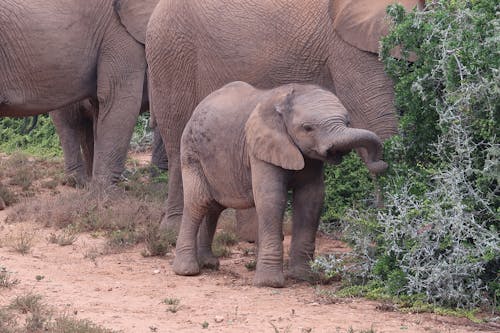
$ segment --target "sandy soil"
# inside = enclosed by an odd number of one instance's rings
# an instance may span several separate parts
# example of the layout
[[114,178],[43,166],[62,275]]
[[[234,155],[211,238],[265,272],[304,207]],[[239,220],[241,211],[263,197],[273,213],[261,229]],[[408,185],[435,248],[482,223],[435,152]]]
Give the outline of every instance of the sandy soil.
[[[201,275],[193,277],[183,277],[175,275],[171,268],[173,256],[145,258],[140,254],[144,247],[140,246],[117,253],[105,253],[105,238],[81,234],[73,245],[62,247],[48,242],[47,238],[54,230],[43,228],[38,224],[27,223],[7,224],[6,218],[11,208],[0,212],[0,240],[8,238],[21,230],[33,230],[36,237],[29,254],[23,255],[13,251],[5,242],[0,242],[0,266],[5,266],[21,282],[10,289],[0,288],[0,306],[8,305],[14,297],[31,292],[44,296],[44,302],[53,307],[60,313],[74,314],[77,318],[88,319],[107,328],[133,333],[162,332],[301,332],[321,332],[344,333],[352,329],[356,333],[371,329],[375,332],[499,332],[492,326],[474,324],[466,319],[441,316],[430,314],[409,314],[380,310],[380,303],[361,299],[346,299],[325,301],[310,284],[287,281],[286,287],[281,289],[257,288],[252,285],[253,272],[247,270],[244,264],[256,258],[247,254],[246,248],[253,248],[252,244],[242,242],[232,248],[232,257],[221,260],[221,269],[217,271],[204,270]],[[347,251],[345,244],[320,236],[317,246],[318,252]],[[180,302],[178,306],[166,305],[164,299],[176,299]],[[333,286],[322,286],[327,289]]]
[[[386,312],[376,309],[380,303],[361,299],[342,300],[334,304],[323,304],[309,284],[288,282],[284,289],[258,288],[252,286],[253,273],[246,270],[244,263],[254,258],[244,255],[242,248],[252,246],[244,242],[233,248],[233,254],[230,258],[222,260],[220,272],[204,271],[201,275],[193,277],[177,277],[171,270],[172,255],[162,258],[145,258],[141,256],[141,246],[117,254],[95,255],[104,245],[105,239],[81,235],[73,245],[64,247],[48,243],[47,238],[52,230],[28,223],[14,224],[5,224],[6,211],[0,211],[0,229],[3,236],[24,228],[36,230],[36,241],[29,254],[23,255],[14,252],[8,247],[0,247],[0,263],[8,268],[22,282],[11,289],[1,290],[0,305],[6,305],[14,296],[33,292],[44,296],[45,302],[63,312],[76,314],[77,318],[85,318],[109,328],[132,332],[346,332],[352,327],[356,332],[373,328],[375,332],[495,332],[493,328],[472,324],[466,320],[427,314],[406,314],[395,312]],[[320,251],[344,246],[338,242],[320,238],[318,242]],[[161,302],[167,298],[177,298],[180,302],[177,312],[169,311],[170,306]],[[208,328],[201,327],[204,322],[208,323]],[[37,275],[44,277],[40,281],[36,280]]]

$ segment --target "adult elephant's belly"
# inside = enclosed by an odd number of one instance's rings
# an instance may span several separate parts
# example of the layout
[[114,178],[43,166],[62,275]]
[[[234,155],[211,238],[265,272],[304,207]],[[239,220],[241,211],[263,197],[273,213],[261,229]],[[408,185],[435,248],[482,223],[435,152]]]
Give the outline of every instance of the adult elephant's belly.
[[71,2],[50,2],[38,0],[26,1],[12,0],[0,5],[0,116],[27,116],[47,112],[96,94],[96,61],[102,33],[93,25],[85,23],[86,13]]

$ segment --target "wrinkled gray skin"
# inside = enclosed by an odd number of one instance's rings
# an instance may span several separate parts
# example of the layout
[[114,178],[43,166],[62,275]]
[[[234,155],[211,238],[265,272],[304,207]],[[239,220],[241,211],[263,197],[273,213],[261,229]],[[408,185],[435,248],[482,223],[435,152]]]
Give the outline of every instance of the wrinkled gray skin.
[[146,65],[143,45],[131,35],[120,21],[123,17],[118,16],[112,0],[2,0],[0,10],[0,116],[26,117],[66,107],[88,98],[99,100],[99,114],[97,118],[93,161],[93,180],[108,183],[118,180],[122,171],[131,136],[140,108],[145,77]]
[[[96,101],[86,100],[49,113],[57,132],[63,150],[67,183],[73,186],[84,186],[92,177],[94,147],[94,119],[97,118],[97,112]],[[151,164],[160,170],[167,170],[168,166],[167,158],[163,142],[156,127],[154,132]],[[143,103],[142,112],[147,111],[147,103]],[[154,173],[157,169],[152,169]]]
[[333,8],[337,0],[310,0],[306,1],[286,0],[267,1],[249,0],[222,0],[204,1],[160,0],[149,21],[146,37],[146,55],[149,67],[150,101],[169,156],[169,178],[166,214],[161,227],[177,229],[180,223],[183,209],[182,181],[180,163],[180,146],[182,131],[196,105],[211,92],[232,81],[241,80],[263,89],[294,82],[317,84],[335,93],[350,113],[352,126],[371,130],[384,140],[397,132],[396,112],[393,103],[393,84],[386,75],[377,54],[356,47],[354,43],[342,39],[336,32],[334,24],[339,18]]
[[[255,206],[258,218],[258,256],[254,285],[280,287],[284,286],[282,235],[282,221],[287,199],[287,190],[293,190],[292,242],[290,252],[289,276],[301,279],[307,278],[310,272],[309,261],[313,258],[315,247],[315,238],[324,197],[323,162],[340,163],[343,155],[356,148],[367,150],[366,165],[373,174],[383,172],[387,166],[380,158],[382,154],[381,140],[375,133],[362,129],[348,128],[350,116],[336,96],[330,92],[313,85],[290,84],[269,90],[259,90],[243,82],[233,82],[212,93],[198,105],[184,131],[181,143],[181,160],[184,191],[184,209],[173,268],[176,273],[182,275],[199,274],[200,266],[218,266],[217,258],[211,253],[211,245],[218,217],[225,207],[243,209]],[[206,222],[197,241],[197,233],[204,217]]]

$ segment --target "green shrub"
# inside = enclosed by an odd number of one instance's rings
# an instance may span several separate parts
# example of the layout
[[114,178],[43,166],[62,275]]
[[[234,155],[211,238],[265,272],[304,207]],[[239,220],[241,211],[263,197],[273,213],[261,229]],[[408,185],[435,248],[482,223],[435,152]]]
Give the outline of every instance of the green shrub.
[[[388,73],[395,81],[395,102],[400,112],[400,134],[386,143],[384,159],[389,162],[390,170],[380,181],[384,190],[385,208],[378,211],[364,209],[360,206],[345,211],[343,217],[347,228],[344,235],[364,262],[360,275],[370,277],[373,292],[401,297],[449,307],[470,308],[487,303],[493,304],[498,296],[500,240],[498,232],[500,220],[500,145],[498,137],[500,114],[500,44],[500,6],[496,0],[456,1],[438,0],[428,4],[426,11],[407,13],[399,6],[390,6],[388,13],[394,24],[389,35],[382,41],[382,57]],[[393,58],[388,53],[397,46],[401,46],[403,57],[413,57],[414,62]]]
[[367,169],[358,155],[353,152],[346,156],[341,164],[336,166],[330,165],[325,165],[325,199],[324,210],[321,219],[321,227],[323,230],[330,231],[339,227],[340,221],[344,216],[346,211],[356,206],[367,207],[373,205],[374,184]]
[[53,157],[62,155],[62,150],[54,127],[48,115],[40,115],[36,127],[29,133],[24,134],[25,126],[25,118],[0,118],[0,151],[11,153],[17,151],[22,151],[36,156]]

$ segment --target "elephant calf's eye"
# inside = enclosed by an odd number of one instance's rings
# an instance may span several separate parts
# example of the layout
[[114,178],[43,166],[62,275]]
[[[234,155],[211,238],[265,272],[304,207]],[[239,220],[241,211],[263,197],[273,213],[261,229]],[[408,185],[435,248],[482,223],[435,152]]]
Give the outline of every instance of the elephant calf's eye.
[[311,125],[307,124],[302,124],[302,128],[307,132],[309,132],[313,130],[313,127]]

